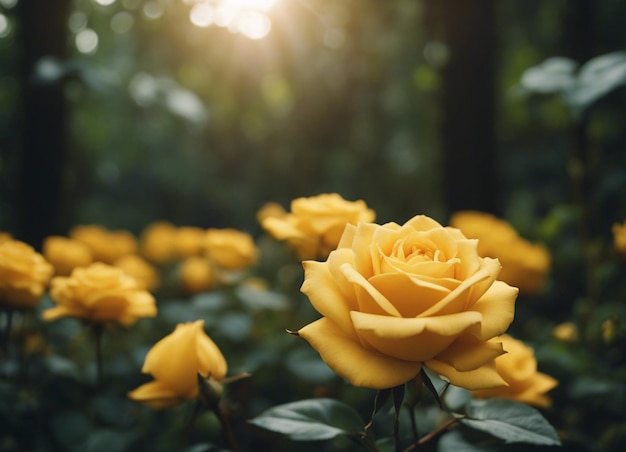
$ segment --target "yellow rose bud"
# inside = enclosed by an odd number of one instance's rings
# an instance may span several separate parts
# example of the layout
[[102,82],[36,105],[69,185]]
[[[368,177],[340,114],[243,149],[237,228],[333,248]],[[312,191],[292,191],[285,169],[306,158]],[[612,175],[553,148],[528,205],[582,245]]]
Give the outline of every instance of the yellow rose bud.
[[38,253],[29,245],[23,242],[10,239],[0,243],[0,306],[21,309],[31,308],[35,306],[43,294],[53,271],[53,267]]
[[578,330],[576,325],[572,322],[564,322],[559,324],[554,328],[552,333],[554,338],[564,342],[572,342],[578,339]]
[[473,391],[474,396],[478,398],[505,398],[544,408],[549,407],[551,402],[546,393],[558,385],[558,381],[550,376],[537,371],[537,363],[533,350],[522,342],[506,334],[496,338],[501,341],[506,354],[496,358],[496,369],[509,386],[496,388]]
[[499,278],[511,285],[519,288],[521,293],[531,294],[541,292],[545,284],[545,280],[551,265],[551,258],[547,249],[543,246],[534,244],[520,237],[513,227],[505,221],[486,213],[471,211],[456,212],[451,218],[450,225],[460,229],[469,238],[479,239],[478,251],[480,255],[499,259],[502,269]]
[[127,255],[118,259],[114,262],[114,266],[120,268],[128,275],[134,278],[139,288],[152,291],[159,285],[159,276],[157,270],[145,260],[139,256],[135,255]]
[[203,328],[204,320],[198,320],[194,322],[178,324],[173,332],[162,339],[151,348],[146,356],[141,372],[151,374],[154,380],[139,387],[128,394],[129,398],[145,403],[155,408],[162,408],[174,405],[185,400],[198,398],[198,373],[203,377],[218,381],[225,377],[227,370],[227,363],[218,347],[206,334]]
[[177,228],[168,222],[161,221],[150,224],[143,230],[140,239],[140,246],[142,255],[150,261],[157,263],[164,263],[175,258],[175,239],[177,232]]
[[209,229],[206,233],[204,244],[208,258],[215,264],[223,269],[230,270],[242,270],[256,263],[258,259],[259,252],[253,239],[249,234],[233,229]]
[[73,270],[69,277],[56,276],[51,280],[50,296],[57,305],[43,312],[42,316],[44,320],[50,321],[62,317],[69,316],[79,318],[94,323],[117,322],[127,326],[135,323],[139,318],[156,316],[157,311],[154,297],[148,292],[139,288],[134,278],[126,274],[119,268],[102,263],[94,263],[86,267],[79,267]]
[[93,260],[91,252],[88,246],[80,241],[60,236],[49,236],[44,240],[43,247],[43,254],[47,261],[53,265],[55,270],[55,275],[60,276],[66,276],[70,274],[74,268],[89,265]]
[[626,222],[625,220],[623,224],[617,223],[613,225],[612,230],[613,234],[614,246],[617,251],[622,255],[626,256]]
[[179,272],[180,282],[183,291],[189,294],[194,294],[207,291],[215,284],[215,275],[210,263],[206,258],[200,257],[189,257],[181,263]]
[[110,231],[98,225],[80,225],[73,228],[69,234],[70,238],[77,240],[87,245],[91,251],[94,261],[99,261],[107,264],[111,264],[116,260],[123,256],[136,253],[137,249],[137,240],[129,231]]
[[269,216],[263,219],[261,223],[262,227],[277,240],[286,240],[297,252],[300,259],[325,258],[330,252],[336,248],[340,238],[347,224],[355,225],[361,222],[370,222],[375,220],[375,212],[368,208],[364,201],[347,201],[337,194],[323,194],[307,198],[297,198],[291,202],[291,213],[283,216]]
[[330,253],[326,262],[304,261],[305,279],[301,289],[324,317],[299,330],[298,334],[309,342],[332,369],[354,385],[380,389],[395,387],[417,377],[423,365],[461,388],[476,389],[506,384],[495,369],[495,358],[503,353],[500,343],[489,340],[505,332],[514,317],[514,305],[518,290],[497,279],[501,267],[496,259],[480,257],[477,251],[477,241],[468,239],[457,229],[442,226],[434,220],[425,216],[416,216],[403,225],[363,223],[347,226],[336,249]]

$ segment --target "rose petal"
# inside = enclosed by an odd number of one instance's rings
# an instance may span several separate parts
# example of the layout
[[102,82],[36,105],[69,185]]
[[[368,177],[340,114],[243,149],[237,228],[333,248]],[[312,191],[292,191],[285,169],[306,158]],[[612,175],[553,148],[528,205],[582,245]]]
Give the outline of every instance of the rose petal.
[[457,338],[452,344],[436,357],[436,359],[452,366],[459,371],[464,372],[476,369],[495,359],[497,357],[506,353],[503,349],[502,342],[483,342],[469,335],[465,335]]
[[199,371],[205,378],[210,376],[220,381],[227,374],[227,362],[216,344],[207,336],[200,331],[197,338],[197,343],[196,352],[199,362]]
[[316,349],[328,366],[355,386],[382,389],[394,387],[404,383],[412,379],[421,371],[421,362],[412,362],[396,359],[362,347],[357,338],[347,334],[325,317],[306,326],[298,331],[299,335],[309,342],[312,347]]
[[360,274],[349,264],[343,264],[340,268],[341,272],[345,277],[347,281],[356,285],[356,289],[357,299],[359,303],[359,310],[367,312],[380,313],[386,313],[392,316],[401,317],[399,311],[377,290]]
[[501,281],[495,281],[489,289],[471,308],[472,311],[480,312],[484,318],[482,323],[473,327],[470,331],[473,335],[482,340],[488,340],[505,332],[513,320],[514,316],[514,308],[518,290]]
[[405,226],[409,226],[419,231],[427,231],[431,229],[442,228],[442,225],[433,219],[427,216],[423,215],[416,215],[405,223]]
[[146,403],[154,408],[163,408],[171,406],[177,403],[181,399],[172,390],[159,381],[153,381],[142,385],[128,393],[128,397],[134,400]]
[[446,316],[426,318],[399,318],[367,314],[359,312],[352,312],[351,316],[357,333],[361,340],[376,350],[395,358],[413,361],[423,361],[434,358],[451,344],[461,332],[481,320],[482,316],[476,313],[462,313]]
[[305,278],[301,290],[309,299],[314,308],[325,317],[329,318],[345,331],[352,331],[353,329],[350,318],[349,311],[356,308],[356,302],[353,302],[354,306],[348,304],[351,300],[343,294],[340,290],[329,270],[329,266],[324,263],[313,261],[304,261],[303,265],[305,272]]
[[495,361],[487,364],[475,370],[462,372],[457,370],[452,366],[436,359],[425,361],[424,365],[434,372],[447,380],[452,384],[470,390],[483,389],[501,386],[506,386],[507,384],[498,373],[495,366]]

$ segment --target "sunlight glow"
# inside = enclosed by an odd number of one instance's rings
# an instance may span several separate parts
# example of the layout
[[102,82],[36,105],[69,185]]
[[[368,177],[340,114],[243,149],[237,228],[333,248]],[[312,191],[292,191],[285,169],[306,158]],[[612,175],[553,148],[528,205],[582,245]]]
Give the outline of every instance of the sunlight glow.
[[192,5],[189,18],[192,24],[202,28],[214,25],[226,28],[232,32],[241,34],[253,40],[261,39],[269,34],[271,27],[271,20],[267,14],[271,8],[276,5],[277,0],[183,0]]
[[96,0],[94,1],[100,5],[101,5],[105,6],[113,4],[116,1],[114,0]]
[[86,54],[92,54],[97,51],[98,43],[98,37],[97,33],[93,29],[86,28],[76,34],[75,41],[76,46],[79,52]]

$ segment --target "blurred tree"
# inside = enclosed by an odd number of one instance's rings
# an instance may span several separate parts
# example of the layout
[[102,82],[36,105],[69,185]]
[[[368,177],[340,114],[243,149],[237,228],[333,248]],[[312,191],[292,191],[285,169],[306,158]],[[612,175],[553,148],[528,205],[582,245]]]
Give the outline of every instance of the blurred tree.
[[470,2],[463,0],[446,0],[440,3],[445,39],[449,52],[449,59],[443,70],[442,102],[443,108],[442,140],[443,146],[444,201],[449,211],[473,209],[496,212],[496,192],[494,110],[496,78],[495,73],[496,34],[495,29],[495,6],[493,0],[483,0]]
[[43,1],[33,0],[21,0],[17,6],[17,17],[19,25],[18,38],[21,54],[19,73],[21,99],[20,144],[20,156],[16,206],[17,230],[20,238],[38,247],[46,235],[56,232],[56,224],[58,220],[62,176],[67,150],[66,125],[66,107],[62,77],[48,82],[40,80],[35,75],[37,65],[47,56],[62,61],[67,55],[66,28],[70,0]]

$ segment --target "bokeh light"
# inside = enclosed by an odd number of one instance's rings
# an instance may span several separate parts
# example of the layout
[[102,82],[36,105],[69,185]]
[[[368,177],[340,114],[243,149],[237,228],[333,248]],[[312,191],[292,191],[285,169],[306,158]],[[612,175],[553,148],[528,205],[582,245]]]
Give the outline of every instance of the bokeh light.
[[114,32],[119,34],[128,33],[132,28],[134,24],[134,19],[133,15],[127,12],[123,11],[115,14],[111,19],[111,27]]
[[271,29],[271,20],[268,15],[269,10],[276,5],[277,0],[185,0],[185,3],[193,4],[189,16],[190,22],[198,27],[204,28],[213,25],[225,28],[232,32],[241,34],[253,40],[261,39],[268,35]]
[[107,6],[112,4],[116,1],[114,0],[96,0],[94,1],[100,5]]
[[0,15],[0,38],[6,37],[10,34],[11,28],[10,23],[5,15],[1,14]]
[[99,39],[97,34],[94,30],[89,28],[85,28],[76,34],[75,40],[75,44],[79,52],[86,54],[92,54],[97,51],[98,43]]

